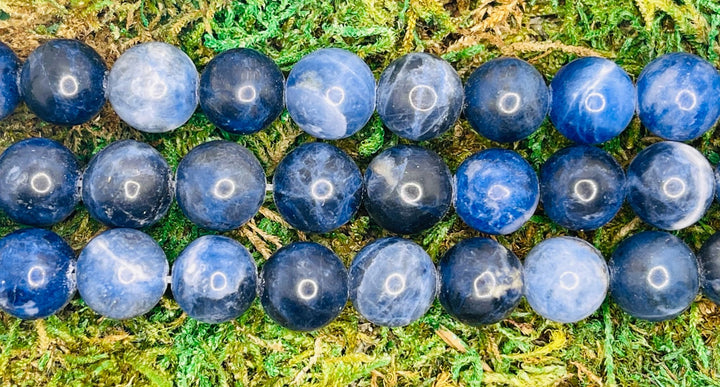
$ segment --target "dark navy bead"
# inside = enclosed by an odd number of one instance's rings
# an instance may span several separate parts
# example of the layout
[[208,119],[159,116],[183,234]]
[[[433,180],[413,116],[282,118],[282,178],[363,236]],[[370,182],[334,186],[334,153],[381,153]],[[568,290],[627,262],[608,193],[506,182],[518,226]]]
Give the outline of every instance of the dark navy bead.
[[428,140],[439,136],[445,132],[457,121],[462,109],[464,98],[463,85],[457,73],[449,63],[438,57],[425,53],[410,53],[392,62],[382,73],[378,84],[377,95],[377,111],[383,122],[391,131],[401,137],[416,141]]
[[698,254],[698,258],[700,270],[701,285],[704,295],[717,304],[720,304],[720,232],[716,232],[711,238],[707,240]]
[[313,242],[296,242],[282,248],[273,254],[263,266],[261,274],[261,302],[266,313],[277,323],[289,329],[300,331],[310,331],[318,329],[333,321],[345,307],[348,297],[348,276],[346,268],[340,260],[330,249]]
[[4,43],[0,42],[0,119],[7,117],[16,109],[21,100],[20,92],[18,88],[18,83],[20,71],[21,63],[16,54]]
[[499,142],[515,142],[526,138],[538,129],[543,122],[550,108],[550,93],[542,75],[530,64],[522,60],[514,58],[498,58],[485,63],[472,73],[465,84],[465,116],[473,129],[486,138]]

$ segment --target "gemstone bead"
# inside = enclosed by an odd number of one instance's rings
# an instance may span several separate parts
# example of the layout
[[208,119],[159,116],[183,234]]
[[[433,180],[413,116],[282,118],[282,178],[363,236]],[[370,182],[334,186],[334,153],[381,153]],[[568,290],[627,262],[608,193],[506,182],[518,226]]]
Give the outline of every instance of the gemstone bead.
[[0,41],[0,119],[7,117],[14,111],[21,101],[21,96],[18,87],[18,83],[21,65],[20,59],[17,56],[8,46]]
[[699,268],[700,277],[701,281],[701,285],[704,295],[717,304],[720,304],[720,232],[717,232],[707,240],[698,254]]

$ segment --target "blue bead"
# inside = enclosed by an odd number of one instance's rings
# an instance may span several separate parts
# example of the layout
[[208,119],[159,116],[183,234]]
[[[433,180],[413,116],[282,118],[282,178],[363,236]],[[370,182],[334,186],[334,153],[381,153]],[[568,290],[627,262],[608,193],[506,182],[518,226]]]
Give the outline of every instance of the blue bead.
[[187,122],[196,109],[198,98],[197,94],[199,78],[196,68],[188,56],[179,49],[166,43],[150,42],[137,45],[124,52],[113,65],[108,78],[108,98],[113,108],[119,117],[132,127],[143,132],[158,133],[172,131]]
[[348,276],[346,268],[340,260],[330,249],[313,242],[295,242],[276,251],[264,265],[260,276],[262,288],[260,298],[265,312],[277,323],[289,329],[300,331],[310,331],[318,329],[333,321],[343,310],[348,298]]
[[325,233],[333,230],[348,222],[358,209],[362,198],[362,176],[360,170],[351,158],[340,149],[330,144],[316,142],[302,145],[287,155],[276,168],[273,180],[274,200],[278,211],[287,222],[298,230],[306,232]]
[[221,231],[227,231],[240,227],[257,214],[265,198],[266,186],[265,174],[259,162],[251,152],[241,145],[226,141],[212,141],[200,145],[192,149],[179,163],[176,175],[176,196],[178,204],[183,213],[194,223],[206,229]]
[[699,289],[698,267],[696,257],[687,245],[680,239],[666,232],[646,231],[625,239],[616,249],[609,262],[611,278],[610,293],[615,303],[631,316],[651,321],[661,321],[671,319],[677,316],[690,306]]
[[447,130],[459,119],[464,99],[463,85],[457,73],[449,63],[438,57],[425,53],[409,53],[392,62],[382,73],[378,84],[377,95],[377,112],[388,129],[401,137],[416,141],[428,140],[439,136]]
[[364,205],[369,215],[382,227],[392,232],[400,234],[414,234],[431,227],[443,217],[450,207],[452,200],[452,175],[443,160],[434,152],[418,146],[406,145],[398,145],[382,152],[373,159],[365,172],[364,180],[366,191],[364,198]]
[[218,323],[235,319],[246,311],[256,297],[257,287],[257,271],[255,262],[246,248],[232,239],[223,236],[207,235],[197,239],[187,246],[173,264],[171,288],[174,299],[190,317],[206,323]]
[[90,161],[83,175],[82,190],[82,199],[91,216],[97,220],[111,227],[119,227],[140,228],[149,226],[157,222],[167,213],[173,197],[172,186],[172,173],[166,161],[159,152],[147,144],[131,140],[124,140],[112,143],[94,156]]
[[467,80],[464,91],[466,101],[465,116],[473,129],[486,138],[499,142],[515,142],[526,138],[538,129],[543,122],[550,108],[550,93],[542,75],[530,64],[522,60],[514,58],[498,58],[485,63],[474,71]]
[[716,232],[711,238],[707,240],[698,254],[698,258],[700,269],[701,286],[706,297],[720,305],[720,232]]
[[574,230],[594,230],[609,222],[619,211],[624,201],[626,193],[626,179],[622,168],[610,154],[594,146],[580,145],[562,149],[550,157],[540,169],[541,198],[545,214],[561,226]]
[[715,170],[714,176],[715,180],[715,191],[716,197],[720,202],[720,165],[719,163]]
[[461,241],[448,251],[439,263],[440,291],[438,295],[439,300],[446,311],[464,323],[475,326],[495,323],[507,317],[518,304],[523,294],[523,268],[518,258],[509,250],[495,241],[484,238],[472,238]]
[[508,234],[517,230],[533,215],[539,200],[539,185],[537,175],[528,162],[514,151],[499,149],[489,149],[474,154],[466,159],[457,170],[455,178],[456,188],[455,208],[457,213],[465,223],[477,230],[490,234]]
[[647,223],[664,230],[678,230],[696,223],[705,213],[711,204],[714,197],[715,182],[712,168],[703,155],[691,146],[676,142],[659,142],[644,149],[631,162],[627,171],[628,201],[634,212]]
[[0,240],[0,309],[14,316],[23,319],[34,319],[48,317],[64,307],[70,300],[75,292],[76,284],[73,274],[76,264],[75,254],[72,249],[63,239],[53,232],[42,229],[22,229],[8,235]]
[[609,275],[605,260],[599,251],[586,241],[572,237],[555,237],[543,241],[534,247],[525,258],[525,297],[535,312],[550,320],[563,323],[577,322],[588,317],[599,308],[605,298],[609,283]]
[[221,129],[234,134],[249,134],[257,132],[269,126],[280,114],[284,108],[283,100],[284,78],[278,66],[267,56],[254,50],[242,48],[228,50],[214,57],[206,66],[200,77],[199,99],[201,107],[210,121]]
[[81,252],[77,264],[77,284],[79,293],[87,305],[98,314],[115,319],[129,319],[148,313],[158,302],[166,290],[166,277],[169,271],[169,264],[161,247],[148,235],[138,230],[118,228],[106,231],[92,239]]
[[720,93],[720,75],[713,65],[699,57],[688,53],[674,53],[661,56],[645,66],[637,81],[638,95],[638,115],[644,126],[652,133],[667,140],[686,141],[697,138],[710,129],[717,121],[720,116],[720,103],[717,98]]
[[4,151],[0,157],[0,208],[15,222],[39,227],[49,226],[62,221],[72,213],[79,201],[78,185],[81,172],[75,156],[63,145],[53,140],[42,138],[32,138],[15,143]]
[[58,125],[78,125],[86,122],[95,116],[105,104],[105,83],[107,68],[102,58],[93,48],[77,40],[65,39],[54,39],[40,46],[31,53],[21,70],[20,81],[20,90],[27,107],[43,120]]
[[586,57],[575,60],[564,66],[557,72],[550,85],[552,97],[550,119],[559,132],[572,141],[582,144],[598,144],[609,140],[619,135],[628,125],[634,115],[637,97],[636,89],[627,73],[612,61],[597,57]]
[[348,137],[360,130],[369,120],[375,108],[375,79],[368,65],[356,55],[346,50],[335,48],[328,48],[318,50],[304,57],[294,65],[288,76],[286,87],[286,103],[289,114],[302,130],[315,137],[323,139],[338,139]]
[[18,83],[20,71],[21,63],[16,54],[4,43],[0,42],[0,119],[7,117],[16,109],[21,100],[20,92],[18,88]]

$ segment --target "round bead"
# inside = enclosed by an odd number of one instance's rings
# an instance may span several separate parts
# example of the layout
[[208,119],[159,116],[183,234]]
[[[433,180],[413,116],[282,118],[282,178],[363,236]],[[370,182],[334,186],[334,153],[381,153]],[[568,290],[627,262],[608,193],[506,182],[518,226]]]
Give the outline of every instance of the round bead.
[[700,269],[701,286],[706,297],[707,297],[717,304],[720,304],[720,232],[716,232],[711,238],[707,240],[698,254],[698,258]]
[[377,111],[383,122],[391,131],[401,137],[416,141],[428,140],[439,136],[445,132],[457,121],[462,109],[464,98],[463,85],[457,73],[449,63],[438,57],[425,53],[409,53],[392,62],[382,73],[378,84],[377,97]]
[[226,141],[211,141],[195,147],[179,163],[176,175],[176,194],[178,205],[187,218],[197,225],[210,230],[227,231],[240,227],[257,214],[264,200],[266,189],[266,177],[261,165],[255,156],[242,145]]
[[315,137],[323,139],[338,139],[348,137],[360,130],[369,120],[375,108],[375,79],[368,65],[356,55],[346,50],[335,48],[328,48],[315,51],[304,57],[294,65],[288,76],[286,87],[286,101],[288,113],[302,130]]
[[338,148],[330,144],[316,142],[302,145],[286,156],[276,168],[273,180],[273,193],[276,206],[279,212],[285,220],[298,230],[306,232],[325,233],[333,230],[348,222],[358,209],[362,198],[362,176],[360,170],[350,157]]
[[16,54],[4,43],[0,42],[0,119],[7,117],[16,109],[21,100],[20,92],[18,88],[18,83],[20,71],[21,63]]

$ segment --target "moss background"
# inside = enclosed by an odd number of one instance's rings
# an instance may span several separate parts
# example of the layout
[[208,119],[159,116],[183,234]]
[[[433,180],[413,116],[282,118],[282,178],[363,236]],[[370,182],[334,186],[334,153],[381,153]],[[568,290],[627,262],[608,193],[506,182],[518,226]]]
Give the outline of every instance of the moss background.
[[[505,385],[516,386],[565,385],[720,385],[720,309],[702,296],[689,310],[670,322],[650,323],[632,319],[608,301],[586,321],[565,325],[548,322],[532,312],[525,301],[506,321],[482,328],[468,328],[449,317],[436,302],[425,317],[408,327],[390,329],[371,326],[349,306],[335,322],[315,333],[296,333],[283,329],[264,315],[258,301],[238,320],[210,327],[188,318],[168,294],[150,314],[126,322],[100,318],[77,297],[62,312],[45,320],[23,322],[0,312],[0,380],[3,385],[331,385],[392,386]],[[720,3],[716,0],[579,0],[575,1],[471,0],[369,0],[195,1],[149,0],[121,3],[108,0],[0,0],[0,37],[24,59],[36,46],[54,37],[77,38],[93,46],[111,65],[122,51],[141,41],[158,40],[181,46],[201,69],[217,53],[233,47],[252,47],[268,54],[287,72],[300,57],[316,49],[329,46],[351,49],[367,61],[377,76],[390,61],[409,51],[428,51],[449,60],[464,79],[481,63],[504,54],[529,60],[550,80],[560,67],[578,56],[597,55],[612,58],[636,79],[643,66],[661,53],[690,51],[719,64]],[[0,122],[0,148],[33,135],[55,138],[71,148],[84,163],[109,142],[130,137],[151,143],[174,165],[196,144],[221,138],[239,142],[255,152],[270,177],[279,160],[296,145],[313,139],[299,131],[285,112],[271,128],[251,136],[230,136],[214,128],[200,111],[181,129],[165,135],[142,134],[122,123],[108,106],[90,124],[69,128],[42,123],[23,106],[10,118]],[[387,235],[362,210],[351,223],[327,235],[305,235],[289,228],[279,217],[269,196],[260,213],[246,227],[227,233],[251,249],[259,265],[276,249],[295,240],[313,240],[333,248],[348,265],[356,252],[370,240]],[[422,144],[441,153],[453,171],[466,156],[496,145],[517,150],[537,168],[555,151],[569,144],[547,123],[527,140],[504,146],[479,138],[462,118],[447,134]],[[608,256],[623,238],[648,228],[625,206],[616,219],[596,232],[571,232],[550,222],[541,209],[520,231],[497,239],[522,257],[542,239],[557,235],[574,235],[590,241]],[[207,232],[192,225],[174,204],[166,218],[146,231],[160,242],[171,262],[190,241]],[[335,142],[363,167],[381,150],[403,141],[385,130],[377,116],[355,136]],[[436,259],[458,240],[476,235],[452,212],[433,228],[413,238]],[[660,139],[651,136],[635,118],[628,129],[618,138],[603,145],[625,166],[639,150]],[[93,236],[105,229],[80,208],[66,221],[52,228],[79,250]],[[695,250],[720,226],[720,206],[716,203],[700,223],[676,233]],[[714,164],[719,161],[720,140],[711,132],[692,143]],[[0,236],[20,227],[0,214]]]

